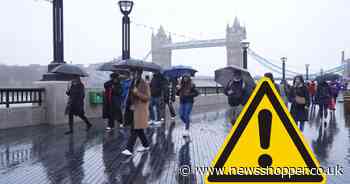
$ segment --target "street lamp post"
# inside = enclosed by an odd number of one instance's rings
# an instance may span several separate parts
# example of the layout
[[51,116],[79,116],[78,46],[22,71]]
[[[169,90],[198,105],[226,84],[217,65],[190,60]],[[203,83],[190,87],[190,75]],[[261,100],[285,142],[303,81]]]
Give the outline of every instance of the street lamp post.
[[309,70],[310,64],[307,64],[305,65],[306,69],[306,81],[310,80],[309,79]]
[[128,15],[131,13],[133,6],[133,1],[127,0],[123,0],[118,2],[119,4],[120,10],[123,15],[122,22],[122,58],[123,60],[128,59],[130,59],[130,19]]
[[52,1],[53,11],[53,60],[48,66],[48,73],[44,74],[42,80],[45,81],[68,80],[67,76],[66,76],[59,74],[51,73],[52,70],[58,66],[66,63],[64,60],[64,55],[63,28],[63,0],[54,0]]
[[53,48],[54,58],[52,62],[49,66],[48,68],[49,72],[58,65],[65,63],[64,60],[64,51],[63,32],[63,0],[55,0],[51,3],[53,3]]
[[285,81],[285,74],[286,72],[285,73],[286,69],[285,66],[286,68],[285,62],[286,64],[287,57],[283,57],[281,58],[282,64],[282,80]]
[[241,44],[241,46],[243,50],[243,67],[244,69],[248,69],[247,66],[248,64],[247,61],[248,63],[247,58],[248,60],[247,55],[247,51],[249,47],[249,44],[251,44],[247,41],[242,41]]

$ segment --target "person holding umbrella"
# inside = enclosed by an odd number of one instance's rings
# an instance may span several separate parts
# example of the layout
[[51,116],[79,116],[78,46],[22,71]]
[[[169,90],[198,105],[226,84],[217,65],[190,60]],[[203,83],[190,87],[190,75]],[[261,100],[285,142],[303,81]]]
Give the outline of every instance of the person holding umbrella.
[[295,77],[293,81],[293,85],[290,90],[288,96],[289,101],[293,104],[291,104],[290,112],[294,119],[296,123],[300,122],[299,127],[302,132],[303,130],[305,121],[308,121],[308,116],[310,101],[309,94],[307,88],[301,75],[299,75]]
[[194,101],[194,98],[198,96],[200,94],[199,93],[192,81],[189,75],[184,75],[186,76],[183,76],[179,86],[177,86],[177,94],[180,98],[180,105],[179,112],[181,120],[185,123],[185,131],[183,136],[186,137],[190,136],[189,135],[190,121],[190,116],[191,114]]
[[85,115],[84,108],[85,88],[79,77],[76,77],[76,78],[72,80],[70,88],[66,91],[66,95],[69,97],[66,109],[66,114],[68,114],[69,118],[69,131],[65,132],[65,134],[71,134],[75,131],[73,131],[73,126],[74,116],[78,116],[79,117],[85,122],[86,126],[86,131],[88,131],[92,126],[92,125],[89,121]]
[[123,117],[121,108],[122,104],[122,88],[120,78],[118,73],[112,73],[110,76],[110,80],[104,83],[105,92],[104,96],[103,109],[103,118],[107,118],[108,120],[108,125],[106,128],[107,131],[111,131],[115,126],[115,122],[113,121],[117,120],[122,126],[123,122]]
[[178,83],[178,79],[184,76],[194,76],[197,71],[190,66],[178,65],[177,66],[173,66],[162,71],[162,73],[164,77],[164,81],[163,88],[164,86],[163,93],[163,94],[165,105],[167,105],[169,109],[172,121],[173,120],[175,120],[176,114],[175,110],[173,106],[173,102],[175,102],[176,98],[176,87]]
[[324,120],[325,125],[326,124],[326,120],[328,113],[328,107],[331,100],[331,90],[329,85],[325,79],[320,79],[320,81],[317,87],[315,98],[317,103],[319,104],[319,114],[322,122]]
[[149,143],[147,139],[144,131],[148,126],[149,109],[150,93],[150,89],[149,85],[145,81],[145,80],[141,78],[142,74],[142,70],[136,70],[136,77],[135,75],[132,87],[130,89],[130,108],[133,112],[133,122],[131,130],[131,135],[128,140],[126,148],[122,153],[122,154],[130,156],[133,154],[133,148],[135,144],[138,137],[140,138],[143,147],[137,151],[145,151],[149,150]]
[[71,84],[68,88],[66,92],[66,94],[69,98],[68,99],[67,105],[65,110],[65,114],[69,116],[69,131],[65,132],[65,134],[72,134],[73,132],[73,126],[74,116],[77,116],[81,118],[86,124],[86,130],[88,131],[92,126],[85,115],[84,108],[85,88],[83,84],[80,79],[80,77],[87,77],[88,73],[83,69],[76,65],[68,64],[61,64],[61,65],[54,68],[54,69],[50,72],[60,74],[66,79],[67,79],[71,80]]
[[246,102],[249,97],[247,93],[246,84],[243,80],[242,76],[242,72],[240,70],[236,70],[233,72],[233,76],[232,78],[224,88],[224,93],[227,97],[230,108],[229,115],[232,126],[235,123],[236,119],[241,111]]
[[160,72],[157,72],[153,74],[153,77],[150,83],[151,97],[151,99],[149,108],[151,124],[153,124],[157,125],[161,123],[161,98],[163,93],[162,88],[163,90],[162,86],[163,78]]

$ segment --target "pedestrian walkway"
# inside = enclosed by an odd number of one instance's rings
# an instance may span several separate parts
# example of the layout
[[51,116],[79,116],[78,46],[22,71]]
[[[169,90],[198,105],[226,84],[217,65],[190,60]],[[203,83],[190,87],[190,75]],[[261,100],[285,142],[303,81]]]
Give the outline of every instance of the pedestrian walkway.
[[[100,120],[94,120],[94,128],[86,134],[83,124],[77,124],[74,135],[63,135],[68,125],[54,127],[42,126],[22,128],[0,131],[0,184],[37,184],[46,183],[59,184],[63,183],[72,184],[105,184],[109,183],[122,184],[177,184],[203,183],[203,177],[198,173],[182,176],[178,171],[188,167],[192,168],[209,166],[231,128],[230,122],[228,124],[226,109],[222,108],[213,112],[198,112],[192,116],[193,121],[190,132],[192,138],[184,139],[182,135],[185,126],[177,119],[174,123],[168,122],[162,126],[147,129],[147,134],[151,144],[151,151],[144,153],[137,152],[133,157],[128,157],[121,154],[129,134],[128,130],[124,128],[107,134],[104,130],[105,123]],[[344,176],[328,177],[328,183],[350,183],[349,175],[350,157],[350,122],[345,120],[341,104],[339,104],[334,119],[326,127],[320,128],[320,123],[316,116],[310,123],[305,123],[304,134],[316,156],[320,161],[322,166],[334,166],[338,164],[344,168]]]
[[[178,168],[184,163],[194,163],[203,164],[209,162],[225,135],[215,136],[218,140],[210,142],[209,138],[218,134],[226,128],[217,123],[226,116],[223,108],[220,112],[198,113],[192,116],[194,122],[191,132],[193,142],[188,142],[182,138],[183,124],[179,121],[158,127],[148,128],[147,134],[152,144],[150,153],[136,153],[133,157],[129,158],[121,154],[130,133],[125,128],[109,133],[103,131],[105,124],[100,120],[94,120],[94,128],[86,134],[83,124],[77,124],[73,136],[63,134],[67,129],[67,125],[57,126],[41,126],[4,130],[0,132],[0,184],[31,183],[119,183],[123,184],[130,183],[184,183],[188,178],[177,175]],[[193,177],[192,181],[201,181],[201,178]],[[208,149],[212,151],[207,153]]]

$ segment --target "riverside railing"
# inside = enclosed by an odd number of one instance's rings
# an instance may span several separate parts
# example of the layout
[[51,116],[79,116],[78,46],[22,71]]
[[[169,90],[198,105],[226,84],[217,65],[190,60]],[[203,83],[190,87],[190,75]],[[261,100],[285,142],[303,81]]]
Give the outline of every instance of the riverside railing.
[[31,104],[35,103],[39,105],[39,107],[42,103],[44,90],[46,89],[40,88],[0,88],[0,105],[5,105],[7,109],[8,108],[13,104]]
[[218,94],[222,94],[224,90],[224,88],[223,87],[209,86],[211,87],[207,86],[205,87],[197,87],[197,91],[198,90],[200,94],[205,96],[207,95]]

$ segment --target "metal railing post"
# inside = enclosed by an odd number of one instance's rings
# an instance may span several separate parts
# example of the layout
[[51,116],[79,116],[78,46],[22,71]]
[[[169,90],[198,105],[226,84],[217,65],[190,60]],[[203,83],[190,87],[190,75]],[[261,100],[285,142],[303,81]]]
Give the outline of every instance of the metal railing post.
[[40,101],[38,103],[40,107],[42,104],[42,90],[39,90],[39,97],[38,101]]
[[9,95],[9,91],[11,90],[6,90],[6,103],[5,101],[6,105],[6,108],[9,108],[10,102]]

